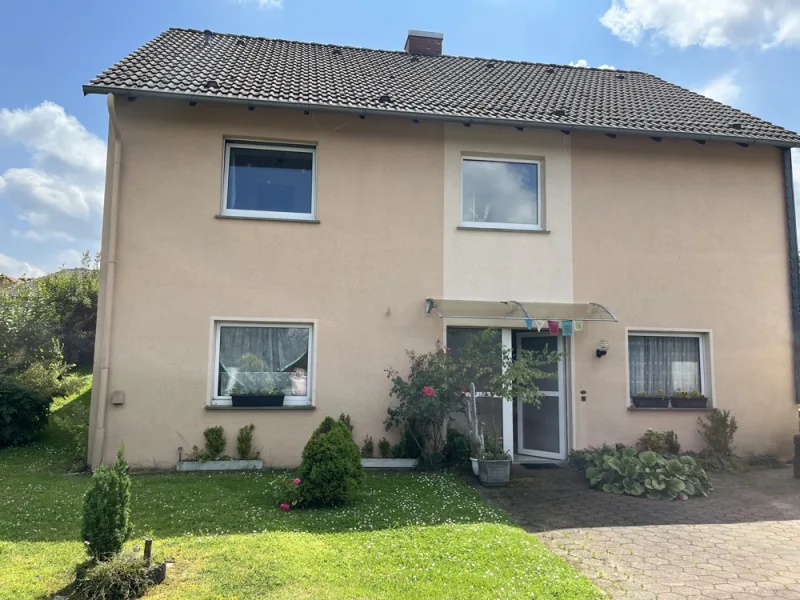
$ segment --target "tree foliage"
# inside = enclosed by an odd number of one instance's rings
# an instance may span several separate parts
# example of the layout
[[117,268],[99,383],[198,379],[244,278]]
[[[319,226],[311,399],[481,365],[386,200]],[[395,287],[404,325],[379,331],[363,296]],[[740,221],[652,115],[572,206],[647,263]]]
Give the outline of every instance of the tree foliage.
[[93,357],[99,276],[98,259],[91,260],[87,252],[80,269],[66,269],[32,280],[21,280],[0,292],[0,377],[13,378],[19,385],[50,398],[57,395],[65,395],[74,391],[66,376],[74,364],[90,365]]

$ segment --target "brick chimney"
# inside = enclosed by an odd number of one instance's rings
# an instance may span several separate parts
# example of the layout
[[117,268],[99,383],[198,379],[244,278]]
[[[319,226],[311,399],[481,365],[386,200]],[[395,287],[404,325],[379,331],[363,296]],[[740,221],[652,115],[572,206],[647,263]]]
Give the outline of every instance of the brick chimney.
[[411,54],[415,54],[433,56],[441,56],[442,52],[443,34],[439,33],[415,30],[409,30],[405,46],[405,51]]

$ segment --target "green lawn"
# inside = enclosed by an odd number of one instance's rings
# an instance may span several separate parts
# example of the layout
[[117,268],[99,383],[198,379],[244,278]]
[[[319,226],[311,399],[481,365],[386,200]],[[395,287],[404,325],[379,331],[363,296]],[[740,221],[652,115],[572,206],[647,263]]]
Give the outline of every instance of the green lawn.
[[[512,524],[501,512],[485,504],[458,476],[418,474],[368,474],[362,497],[349,508],[281,512],[272,482],[276,474],[266,472],[243,474],[151,474],[134,476],[132,516],[135,532],[129,548],[150,534],[157,556],[172,562],[166,584],[153,588],[146,598],[183,599],[410,598],[512,598],[563,599],[600,598],[602,593],[533,537]],[[74,463],[76,433],[81,432],[88,413],[89,387],[80,396],[57,403],[52,425],[40,441],[28,447],[0,450],[0,599],[46,598],[69,582],[73,567],[85,557],[79,539],[81,499],[89,477],[63,475]]]

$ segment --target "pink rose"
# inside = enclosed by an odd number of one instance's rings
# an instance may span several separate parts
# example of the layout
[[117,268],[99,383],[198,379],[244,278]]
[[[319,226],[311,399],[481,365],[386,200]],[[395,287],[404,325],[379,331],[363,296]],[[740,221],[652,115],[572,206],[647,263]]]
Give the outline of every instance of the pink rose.
[[295,485],[299,485],[301,483],[301,479],[299,478],[295,478],[294,477],[293,482]]
[[282,503],[281,505],[280,503],[280,509],[284,511],[289,511],[291,507],[290,504],[286,503]]
[[424,386],[422,390],[423,396],[427,397],[431,397],[435,396],[435,391],[432,387],[428,386]]

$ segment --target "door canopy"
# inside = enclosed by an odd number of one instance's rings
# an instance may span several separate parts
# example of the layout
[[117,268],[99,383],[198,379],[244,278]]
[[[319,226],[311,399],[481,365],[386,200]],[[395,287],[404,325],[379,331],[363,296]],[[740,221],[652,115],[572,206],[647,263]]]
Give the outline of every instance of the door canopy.
[[434,311],[439,318],[492,320],[504,322],[502,326],[512,327],[518,324],[530,328],[529,323],[534,320],[549,321],[584,321],[617,322],[616,317],[603,305],[596,303],[556,303],[500,301],[455,300],[427,298],[425,305],[425,315],[431,315]]

